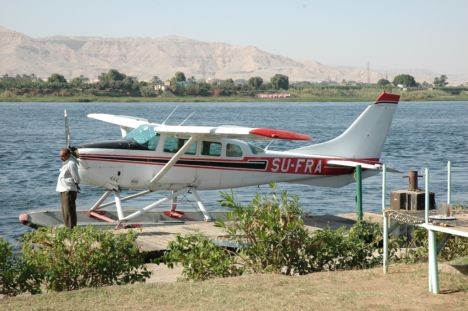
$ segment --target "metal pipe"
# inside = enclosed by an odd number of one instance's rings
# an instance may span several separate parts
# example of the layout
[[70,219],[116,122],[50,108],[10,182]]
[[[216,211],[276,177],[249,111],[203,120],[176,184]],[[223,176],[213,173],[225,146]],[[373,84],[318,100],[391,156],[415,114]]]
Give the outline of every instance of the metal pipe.
[[204,206],[203,202],[200,197],[198,193],[195,189],[192,189],[192,193],[195,198],[196,199],[199,210],[201,211],[204,216],[204,220],[207,221],[207,222],[212,220],[212,218],[206,210]]
[[161,199],[137,211],[119,220],[125,221],[129,220],[138,216],[162,204],[171,200],[178,195],[187,191],[187,187],[182,189],[178,191],[175,191],[169,196]]
[[[121,198],[120,201],[123,202],[137,197],[145,195],[152,192],[151,190],[145,190],[138,193]],[[116,204],[116,202],[114,201],[107,203],[100,206],[99,208],[103,208],[108,206]]]
[[388,274],[388,219],[387,215],[385,212],[386,204],[385,206],[386,200],[385,201],[386,195],[386,166],[387,165],[383,164],[382,169],[382,202],[383,224],[383,270],[384,274]]
[[118,218],[120,220],[122,220],[124,216],[123,215],[122,207],[121,203],[120,192],[118,191],[114,191],[114,195],[117,212]]
[[451,203],[451,161],[448,161],[447,166],[447,204],[450,205]]
[[429,172],[428,168],[425,168],[425,223],[428,224],[429,222]]
[[430,291],[435,294],[439,294],[439,285],[438,268],[437,261],[436,232],[432,230],[428,230],[429,242],[428,248],[430,249],[428,250],[429,256],[429,273]]
[[98,209],[103,207],[105,207],[100,205],[106,200],[106,199],[111,192],[112,191],[105,191],[104,193],[92,207],[91,206],[90,212]]

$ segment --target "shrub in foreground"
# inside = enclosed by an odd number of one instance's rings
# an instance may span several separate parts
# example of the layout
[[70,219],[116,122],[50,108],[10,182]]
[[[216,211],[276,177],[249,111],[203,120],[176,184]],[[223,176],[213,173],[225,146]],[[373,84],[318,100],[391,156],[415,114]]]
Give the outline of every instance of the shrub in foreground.
[[358,222],[348,230],[343,227],[337,230],[327,229],[316,231],[311,238],[311,242],[308,248],[308,254],[311,256],[310,261],[312,271],[327,271],[353,269],[361,269],[374,267],[382,263],[382,250],[380,246],[382,242],[383,238],[379,228],[379,225],[365,222]]
[[232,194],[222,193],[222,205],[230,209],[227,222],[218,221],[217,225],[225,229],[227,239],[237,244],[240,249],[236,252],[229,252],[216,246],[205,237],[198,235],[179,236],[170,246],[162,261],[173,267],[177,261],[183,265],[185,276],[190,279],[199,280],[215,277],[236,275],[245,272],[261,273],[266,272],[281,273],[289,275],[310,273],[315,271],[368,268],[381,263],[381,251],[377,251],[382,240],[378,225],[361,222],[349,230],[342,228],[338,230],[324,229],[311,234],[304,225],[302,213],[297,196],[289,197],[286,191],[278,195],[272,185],[272,194],[263,196],[257,195],[249,205],[243,205],[236,202]]
[[248,206],[236,203],[232,194],[222,193],[221,205],[230,209],[227,222],[219,221],[218,225],[225,229],[229,239],[242,246],[238,256],[241,263],[247,271],[258,272],[274,272],[288,274],[304,274],[310,271],[309,259],[307,248],[310,239],[309,234],[304,225],[302,212],[299,206],[298,196],[289,197],[287,191],[277,194],[274,185],[271,185],[272,194],[263,196],[257,195]]
[[219,277],[237,276],[243,273],[242,268],[236,264],[236,257],[232,255],[230,251],[217,246],[200,233],[181,236],[177,236],[175,241],[171,241],[168,246],[167,250],[159,262],[164,262],[168,267],[172,268],[179,263],[184,267],[183,274],[187,279],[194,280],[205,280],[210,278]]
[[40,281],[32,268],[24,262],[19,255],[13,253],[12,247],[4,238],[0,237],[0,295],[10,296],[14,296],[19,294],[28,292],[32,294],[39,293],[40,291]]
[[97,229],[92,227],[77,227],[70,229],[64,228],[42,228],[24,235],[22,248],[24,260],[36,270],[47,289],[56,291],[73,290],[86,287],[96,287],[108,285],[133,283],[144,280],[150,276],[150,272],[144,267],[144,259],[135,244],[136,234],[132,232],[115,235],[111,232]]

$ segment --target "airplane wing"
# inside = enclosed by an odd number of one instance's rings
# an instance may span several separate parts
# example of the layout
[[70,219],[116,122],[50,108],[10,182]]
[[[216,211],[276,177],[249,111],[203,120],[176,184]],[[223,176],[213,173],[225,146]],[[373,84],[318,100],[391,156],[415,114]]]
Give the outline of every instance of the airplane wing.
[[227,125],[215,127],[199,126],[179,126],[169,125],[150,123],[147,119],[129,116],[105,114],[88,114],[88,117],[91,118],[120,126],[122,131],[122,136],[125,136],[129,129],[135,128],[143,124],[147,124],[149,123],[156,126],[156,131],[162,134],[162,133],[188,137],[195,135],[200,136],[207,136],[244,139],[259,140],[277,139],[294,140],[311,140],[311,137],[307,135],[295,132],[268,128],[253,128]]
[[118,115],[104,114],[96,113],[98,114],[88,114],[87,116],[90,118],[98,120],[109,123],[118,125],[122,127],[129,128],[135,128],[143,124],[146,124],[150,122],[147,119],[129,116]]
[[[358,166],[359,165],[364,169],[378,170],[382,170],[382,164],[378,163],[374,164],[364,163],[355,161],[343,160],[327,160],[327,165],[337,166],[346,167],[350,167],[354,168]],[[396,173],[403,173],[400,171],[392,168],[386,167],[387,172]]]
[[195,135],[200,136],[207,136],[244,139],[259,140],[277,139],[298,140],[311,140],[311,137],[307,135],[295,132],[275,129],[263,128],[254,128],[235,126],[220,126],[216,127],[196,126],[179,126],[161,125],[156,127],[156,131],[159,133],[163,133],[184,136],[191,136]]
[[94,119],[113,124],[119,125],[121,130],[122,137],[124,137],[128,134],[129,130],[131,130],[141,125],[150,123],[148,119],[141,118],[129,116],[118,115],[104,114],[97,114],[88,114],[87,117]]

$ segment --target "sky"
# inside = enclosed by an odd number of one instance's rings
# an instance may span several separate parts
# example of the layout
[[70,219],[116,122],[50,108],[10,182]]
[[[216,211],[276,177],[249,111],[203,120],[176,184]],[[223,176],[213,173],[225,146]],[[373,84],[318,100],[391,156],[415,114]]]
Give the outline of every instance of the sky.
[[252,45],[268,52],[300,60],[313,60],[329,65],[365,67],[369,62],[371,69],[394,71],[409,69],[423,69],[442,74],[468,74],[468,0],[462,0],[406,0],[379,1],[363,0],[286,0],[281,1],[275,0],[176,0],[113,0],[0,0],[0,25],[36,38],[57,35],[76,36],[123,37],[160,37],[174,35],[209,42],[221,42],[245,46]]

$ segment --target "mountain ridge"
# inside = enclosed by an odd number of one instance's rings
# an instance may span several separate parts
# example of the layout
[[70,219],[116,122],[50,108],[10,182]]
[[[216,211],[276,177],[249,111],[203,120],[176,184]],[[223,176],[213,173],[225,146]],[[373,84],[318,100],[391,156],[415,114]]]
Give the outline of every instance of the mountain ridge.
[[[328,66],[313,60],[300,61],[280,55],[269,53],[254,46],[233,45],[221,42],[206,42],[178,36],[166,36],[157,38],[139,37],[110,38],[104,37],[69,36],[54,36],[39,38],[33,38],[19,32],[0,26],[0,75],[32,74],[45,79],[53,73],[60,73],[68,79],[82,75],[93,80],[110,69],[116,69],[128,75],[137,77],[141,80],[148,80],[155,76],[168,80],[178,71],[184,72],[187,77],[193,76],[198,79],[247,79],[253,76],[259,76],[268,81],[274,75],[278,73],[287,75],[291,81],[306,81],[317,82],[327,80],[339,82],[343,80],[362,82],[367,82],[367,69],[339,66]],[[370,71],[370,81],[375,82],[386,75],[378,71]]]

